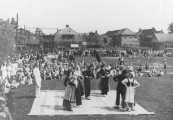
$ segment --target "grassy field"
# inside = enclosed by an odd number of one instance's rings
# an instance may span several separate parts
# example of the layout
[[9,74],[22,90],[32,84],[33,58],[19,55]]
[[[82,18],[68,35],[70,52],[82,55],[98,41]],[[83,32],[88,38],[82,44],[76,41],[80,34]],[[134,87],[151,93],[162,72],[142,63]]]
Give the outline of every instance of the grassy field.
[[[136,101],[149,112],[155,112],[155,115],[140,115],[136,116],[124,115],[108,115],[104,116],[100,115],[96,116],[27,116],[28,112],[29,113],[33,103],[34,99],[33,94],[34,96],[34,85],[29,85],[21,86],[16,89],[11,90],[16,93],[13,94],[14,99],[14,103],[15,111],[12,115],[15,120],[172,120],[173,118],[173,92],[172,94],[173,88],[173,75],[169,74],[168,74],[161,77],[148,77],[136,78],[141,85],[136,91],[137,91],[136,96]],[[55,80],[51,81],[43,81],[42,84],[42,89],[45,90],[64,90],[63,81]],[[147,60],[129,59],[125,59],[126,64],[127,63],[131,62],[135,65],[139,65],[141,64],[143,65],[147,62],[151,64],[152,66],[152,63],[163,63],[163,58],[154,58]],[[112,58],[102,58],[107,64],[116,63],[118,59]],[[92,89],[95,90],[97,89],[99,80],[92,80]],[[79,62],[81,59],[85,59],[87,61],[91,61],[95,58],[87,57],[83,57],[81,58],[76,58]],[[111,89],[116,89],[116,84],[112,79],[110,80],[111,84]],[[173,65],[173,61],[172,58],[166,58],[168,63],[168,65]],[[167,71],[172,72],[173,68],[169,68]]]

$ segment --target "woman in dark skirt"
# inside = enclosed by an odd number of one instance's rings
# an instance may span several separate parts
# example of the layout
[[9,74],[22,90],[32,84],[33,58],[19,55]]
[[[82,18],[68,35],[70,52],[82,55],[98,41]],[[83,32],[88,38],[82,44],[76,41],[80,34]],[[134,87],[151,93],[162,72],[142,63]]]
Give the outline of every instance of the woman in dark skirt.
[[[77,77],[75,76],[69,76],[68,78],[67,76],[64,82],[64,85],[66,85],[66,89],[63,101],[63,106],[68,110],[73,110],[74,107],[75,109],[76,103],[76,99],[75,90],[77,86],[78,82],[77,84]],[[72,72],[69,73],[72,74]]]
[[77,84],[78,82],[76,89],[75,90],[76,100],[76,104],[78,108],[80,104],[81,106],[82,104],[81,96],[85,95],[84,94],[83,89],[83,87],[81,83],[80,79],[82,79],[82,76],[81,71],[79,65],[76,65],[75,70],[73,75],[77,77]]

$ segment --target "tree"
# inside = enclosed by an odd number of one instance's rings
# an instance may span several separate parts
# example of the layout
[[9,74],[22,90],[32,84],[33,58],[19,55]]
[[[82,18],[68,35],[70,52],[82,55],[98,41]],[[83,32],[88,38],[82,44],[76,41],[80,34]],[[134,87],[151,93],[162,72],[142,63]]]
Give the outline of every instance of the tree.
[[173,21],[170,25],[169,23],[168,31],[169,33],[173,33]]
[[3,57],[7,55],[12,54],[14,51],[15,35],[15,31],[14,29],[15,25],[11,25],[13,24],[9,23],[9,20],[5,21],[5,20],[0,19],[0,56]]

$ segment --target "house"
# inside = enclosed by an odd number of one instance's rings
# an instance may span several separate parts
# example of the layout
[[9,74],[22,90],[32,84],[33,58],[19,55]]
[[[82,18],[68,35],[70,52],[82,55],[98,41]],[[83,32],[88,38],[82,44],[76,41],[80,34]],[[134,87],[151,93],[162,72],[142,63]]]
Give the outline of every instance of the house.
[[40,45],[44,47],[43,48],[44,50],[48,48],[50,51],[54,51],[53,50],[55,46],[54,42],[55,36],[56,35],[50,35],[52,34],[48,35],[44,35],[42,36],[43,42],[42,44],[44,45]]
[[110,43],[112,47],[118,46],[117,47],[134,48],[138,48],[140,45],[139,41],[136,34],[134,32],[127,28],[125,28],[123,29],[111,31],[109,31],[106,33],[104,34],[112,38],[112,41],[111,39]]
[[54,41],[55,43],[54,47],[59,49],[60,47],[60,49],[71,48],[79,48],[82,44],[82,40],[83,42],[81,35],[79,34],[69,27],[69,25],[66,25],[66,28],[65,28],[61,30],[56,32],[55,35]]
[[144,30],[140,29],[137,34],[140,40],[140,47],[147,47],[151,48],[152,46],[151,41],[155,33],[165,33],[161,30],[162,31],[156,31],[156,30],[154,27],[150,29],[142,29]]
[[173,51],[173,34],[169,34],[159,33],[155,33],[151,41],[153,46],[153,50],[161,50],[165,49],[169,51]]
[[32,49],[34,51],[38,51],[40,48],[40,40],[33,35],[30,35],[30,37],[28,41],[27,42],[27,48]]

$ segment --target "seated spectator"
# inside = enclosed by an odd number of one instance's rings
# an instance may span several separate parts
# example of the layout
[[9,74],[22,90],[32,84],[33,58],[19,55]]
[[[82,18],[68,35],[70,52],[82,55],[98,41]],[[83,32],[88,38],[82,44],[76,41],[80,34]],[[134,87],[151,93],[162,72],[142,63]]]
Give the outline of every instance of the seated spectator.
[[8,108],[6,106],[6,100],[2,97],[0,97],[0,120],[12,120],[12,117],[10,113]]
[[147,77],[151,77],[151,75],[149,70],[149,66],[146,62],[145,69],[146,69],[145,72],[147,76]]
[[155,68],[155,65],[152,70],[152,74],[156,74],[157,72]]
[[163,71],[161,69],[160,72],[157,76],[160,77],[164,76],[163,75]]
[[134,64],[130,63],[127,69],[130,71],[128,72],[132,72],[133,70],[133,65]]

